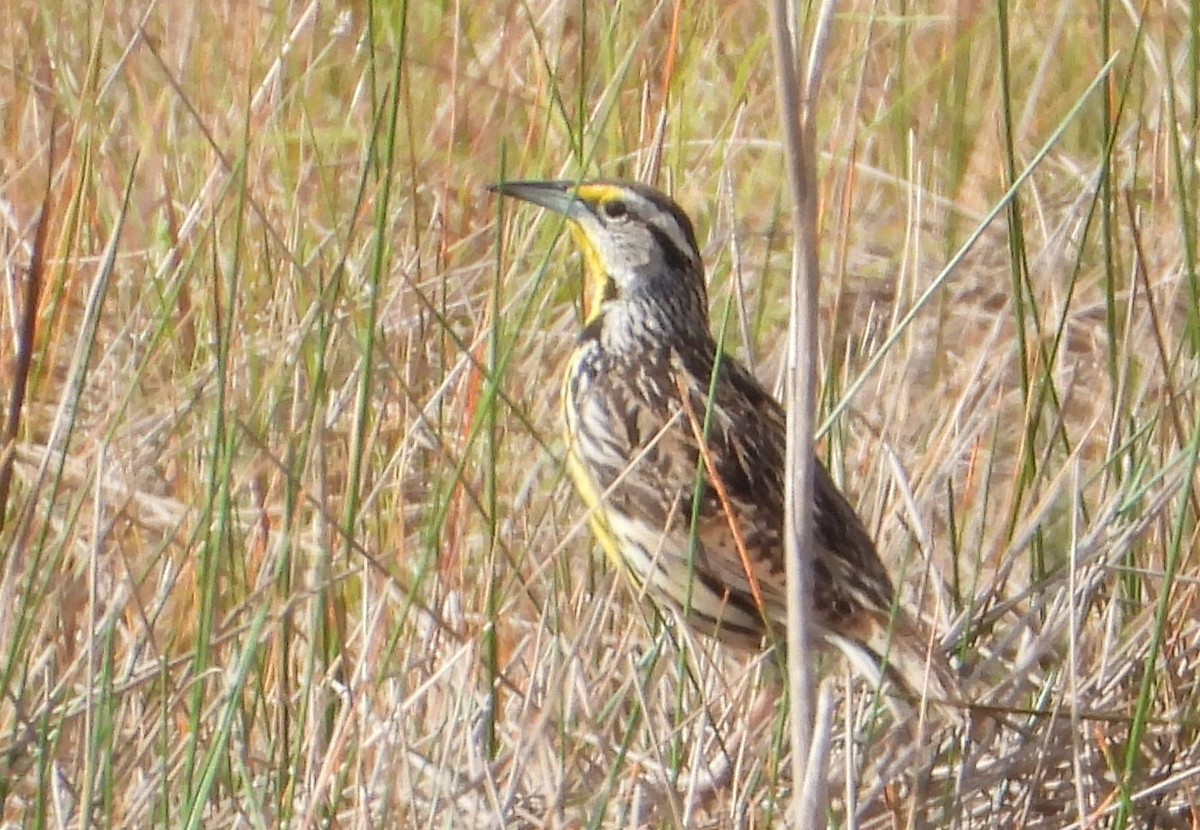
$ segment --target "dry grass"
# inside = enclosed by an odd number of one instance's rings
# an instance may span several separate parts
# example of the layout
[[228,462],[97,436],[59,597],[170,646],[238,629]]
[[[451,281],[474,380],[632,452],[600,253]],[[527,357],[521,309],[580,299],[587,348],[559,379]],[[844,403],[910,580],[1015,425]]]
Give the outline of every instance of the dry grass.
[[[12,481],[0,511],[0,785],[4,826],[477,827],[772,826],[786,801],[781,731],[748,737],[740,727],[763,682],[756,664],[661,624],[596,560],[560,467],[556,380],[576,327],[578,286],[556,223],[522,210],[504,219],[482,186],[505,176],[633,175],[671,189],[698,221],[728,342],[768,379],[779,371],[789,243],[765,11],[753,2],[647,6],[535,1],[526,5],[181,3],[11,4],[0,15],[0,97],[5,151],[0,162],[0,388],[7,423],[0,458]],[[1003,728],[941,734],[912,759],[833,659],[826,674],[841,694],[833,769],[836,824],[960,826],[1193,826],[1200,818],[1200,632],[1196,559],[1200,260],[1196,251],[1197,30],[1185,4],[998,4],[959,2],[932,16],[896,0],[846,0],[834,28],[821,109],[824,291],[822,301],[825,455],[858,504],[906,593],[943,631],[977,703],[1009,709]],[[691,790],[718,772],[729,782],[701,806]],[[955,255],[995,207],[1000,213],[961,257]],[[894,753],[910,775],[880,778]]]

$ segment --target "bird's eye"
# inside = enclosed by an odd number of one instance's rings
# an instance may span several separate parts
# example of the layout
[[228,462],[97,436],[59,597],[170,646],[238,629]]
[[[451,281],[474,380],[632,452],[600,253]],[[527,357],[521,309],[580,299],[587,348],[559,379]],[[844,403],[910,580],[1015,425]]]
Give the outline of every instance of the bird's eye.
[[610,219],[619,219],[625,217],[628,212],[628,208],[625,202],[618,200],[613,200],[603,204],[602,209],[606,217]]

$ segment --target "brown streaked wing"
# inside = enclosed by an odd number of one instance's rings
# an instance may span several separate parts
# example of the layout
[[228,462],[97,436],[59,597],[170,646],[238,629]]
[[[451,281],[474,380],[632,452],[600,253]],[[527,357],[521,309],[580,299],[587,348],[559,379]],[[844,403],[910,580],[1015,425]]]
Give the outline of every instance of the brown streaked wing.
[[[781,624],[786,616],[784,547],[782,541],[786,428],[785,412],[776,400],[734,358],[722,357],[708,439],[709,452],[721,477],[770,619]],[[858,612],[886,612],[893,602],[893,586],[865,528],[820,461],[814,457],[815,542],[822,552],[815,557],[814,604],[821,622],[836,627]],[[727,516],[718,507],[703,514],[700,531],[710,563],[724,571],[731,588],[750,593],[749,581]],[[705,406],[709,400],[708,379],[711,369],[696,355],[684,364],[694,381],[693,406]]]

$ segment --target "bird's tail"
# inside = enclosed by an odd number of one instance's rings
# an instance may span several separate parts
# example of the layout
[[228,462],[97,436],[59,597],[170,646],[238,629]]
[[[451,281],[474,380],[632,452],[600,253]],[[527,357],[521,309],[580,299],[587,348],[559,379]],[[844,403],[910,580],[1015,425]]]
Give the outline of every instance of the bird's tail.
[[900,609],[891,619],[873,619],[869,631],[855,632],[861,635],[853,638],[831,633],[825,635],[829,643],[843,653],[861,676],[876,686],[892,685],[890,696],[900,698],[910,705],[928,704],[930,708],[954,708],[963,701],[960,681],[935,635]]

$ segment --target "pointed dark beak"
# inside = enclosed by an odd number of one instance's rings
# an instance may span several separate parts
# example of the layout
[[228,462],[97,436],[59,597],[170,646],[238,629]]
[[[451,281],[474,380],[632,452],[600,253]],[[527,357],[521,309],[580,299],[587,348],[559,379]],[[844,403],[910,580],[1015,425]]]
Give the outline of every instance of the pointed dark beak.
[[508,197],[519,199],[542,207],[572,219],[577,218],[588,211],[587,205],[574,195],[575,182],[567,181],[516,181],[499,183],[488,186],[489,191]]

